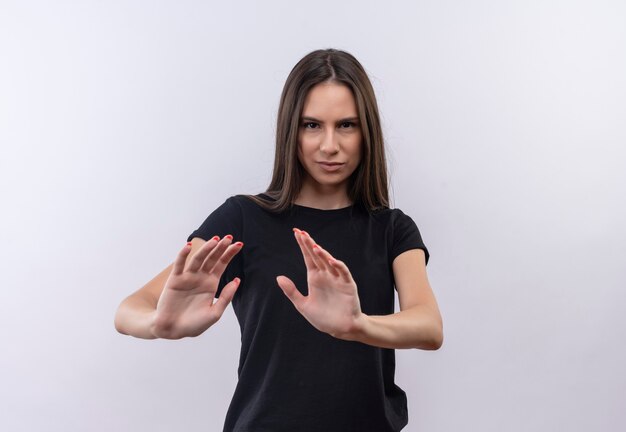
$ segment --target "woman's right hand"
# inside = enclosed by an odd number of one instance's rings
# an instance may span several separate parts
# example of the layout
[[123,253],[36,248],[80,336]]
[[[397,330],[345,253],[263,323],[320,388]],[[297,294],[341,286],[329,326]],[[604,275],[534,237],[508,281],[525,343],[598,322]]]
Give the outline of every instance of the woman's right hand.
[[232,236],[228,235],[221,240],[216,236],[202,245],[186,264],[186,259],[191,250],[191,245],[185,245],[178,255],[158,301],[151,327],[152,334],[158,338],[175,339],[198,336],[219,320],[233,297],[241,281],[237,278],[225,285],[217,301],[213,303],[220,279],[224,270],[233,257],[241,250],[243,243],[239,242],[232,244]]

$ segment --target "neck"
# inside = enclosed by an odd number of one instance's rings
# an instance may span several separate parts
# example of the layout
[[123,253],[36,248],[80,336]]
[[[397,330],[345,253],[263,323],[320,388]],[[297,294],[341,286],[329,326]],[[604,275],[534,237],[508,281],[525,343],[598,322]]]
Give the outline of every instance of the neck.
[[304,186],[294,201],[294,204],[326,210],[338,209],[347,207],[353,204],[348,197],[345,190],[336,189],[331,191],[314,190]]

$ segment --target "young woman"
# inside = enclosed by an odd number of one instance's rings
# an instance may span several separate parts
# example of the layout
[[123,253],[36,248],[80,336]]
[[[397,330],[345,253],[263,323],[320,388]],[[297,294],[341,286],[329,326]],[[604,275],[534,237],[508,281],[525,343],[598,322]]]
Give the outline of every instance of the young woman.
[[[280,99],[273,178],[264,194],[230,196],[188,238],[173,264],[120,304],[114,323],[119,332],[137,337],[176,339],[200,335],[218,321],[231,301],[242,332],[237,386],[225,420],[224,431],[378,431],[400,431],[408,422],[406,393],[395,384],[395,348],[439,349],[443,339],[442,319],[425,271],[430,255],[413,220],[399,209],[390,209],[383,137],[373,88],[361,64],[349,53],[333,49],[312,51],[298,62],[289,75]],[[400,312],[394,313],[394,286],[398,293]]]

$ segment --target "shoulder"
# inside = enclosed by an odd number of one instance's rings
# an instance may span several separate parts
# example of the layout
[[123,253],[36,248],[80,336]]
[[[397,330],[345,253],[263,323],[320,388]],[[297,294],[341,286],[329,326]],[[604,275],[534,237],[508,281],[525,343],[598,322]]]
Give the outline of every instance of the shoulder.
[[264,220],[267,218],[276,218],[281,221],[287,212],[278,212],[273,209],[272,205],[276,200],[263,193],[258,194],[239,194],[230,196],[223,205],[228,205],[232,212],[236,210],[239,218],[243,220],[263,218]]
[[257,194],[239,194],[230,196],[226,201],[239,208],[244,211],[256,210],[260,210],[263,208],[263,204],[267,204],[273,202],[273,199],[262,193]]
[[396,235],[408,232],[415,232],[419,234],[419,230],[417,225],[414,219],[402,210],[398,208],[394,208],[389,211],[388,218],[388,223],[392,230]]
[[398,226],[415,225],[413,218],[398,208],[396,208],[391,211],[390,219],[394,226]]
[[241,200],[238,195],[233,195],[226,198],[223,202],[215,211],[221,214],[227,215],[232,217],[241,213]]
[[429,251],[425,245],[420,231],[413,218],[397,207],[384,212],[384,216],[387,229],[390,252],[390,262],[392,262],[397,256],[406,251],[412,249],[421,249],[424,251],[426,264],[429,259]]
[[405,213],[399,208],[385,208],[369,212],[371,217],[378,222],[386,226],[390,229],[392,229],[398,224],[405,224],[410,221],[413,222],[412,218]]

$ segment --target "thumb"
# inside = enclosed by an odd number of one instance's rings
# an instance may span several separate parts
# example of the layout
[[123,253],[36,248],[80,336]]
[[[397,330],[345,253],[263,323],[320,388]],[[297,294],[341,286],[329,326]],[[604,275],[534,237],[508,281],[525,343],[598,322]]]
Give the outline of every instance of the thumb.
[[293,282],[288,277],[280,275],[276,277],[276,281],[285,294],[294,305],[299,312],[303,304],[306,299],[298,290]]
[[215,308],[217,314],[218,320],[222,316],[225,310],[228,305],[232,300],[241,282],[240,278],[237,277],[224,286],[222,292],[215,303],[213,303],[212,308]]

